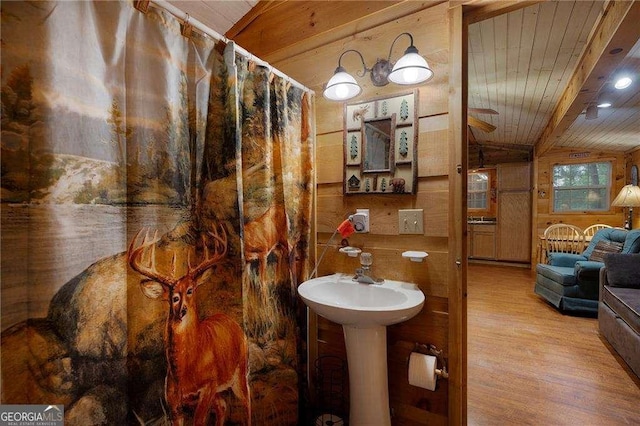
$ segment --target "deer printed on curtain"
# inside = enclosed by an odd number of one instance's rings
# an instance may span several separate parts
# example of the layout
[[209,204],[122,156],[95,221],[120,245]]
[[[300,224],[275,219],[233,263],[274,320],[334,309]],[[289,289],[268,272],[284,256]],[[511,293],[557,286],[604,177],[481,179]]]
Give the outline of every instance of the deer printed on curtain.
[[127,2],[7,2],[2,4],[3,38],[2,106],[2,400],[3,404],[64,404],[66,424],[135,424],[168,421],[177,424],[296,424],[302,375],[300,320],[294,287],[308,271],[309,218],[311,209],[312,143],[312,97],[236,54],[232,44],[224,46],[193,31],[188,39],[182,36],[178,19],[154,6],[144,15]]

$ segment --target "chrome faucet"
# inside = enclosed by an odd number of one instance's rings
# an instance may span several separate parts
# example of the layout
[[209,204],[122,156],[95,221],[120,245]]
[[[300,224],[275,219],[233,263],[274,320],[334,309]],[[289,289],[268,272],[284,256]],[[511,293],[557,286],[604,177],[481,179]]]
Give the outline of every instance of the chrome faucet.
[[384,279],[374,277],[371,273],[370,268],[372,264],[372,254],[364,252],[360,256],[361,268],[357,268],[355,272],[357,274],[352,278],[360,283],[369,284],[378,284],[384,282]]

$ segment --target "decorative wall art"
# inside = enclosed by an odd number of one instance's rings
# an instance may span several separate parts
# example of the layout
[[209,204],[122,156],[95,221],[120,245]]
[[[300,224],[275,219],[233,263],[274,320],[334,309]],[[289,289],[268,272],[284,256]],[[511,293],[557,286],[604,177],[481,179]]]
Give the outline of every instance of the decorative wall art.
[[417,90],[409,93],[345,105],[344,122],[344,194],[415,194],[417,185],[417,139],[418,135]]

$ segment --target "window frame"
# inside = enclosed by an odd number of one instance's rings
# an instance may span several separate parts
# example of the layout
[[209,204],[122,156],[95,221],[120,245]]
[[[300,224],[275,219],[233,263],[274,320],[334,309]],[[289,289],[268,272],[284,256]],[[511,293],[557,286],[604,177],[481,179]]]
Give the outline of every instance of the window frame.
[[[489,169],[482,169],[478,170],[470,170],[467,174],[467,211],[478,214],[490,212],[491,208],[491,181],[492,177],[491,173]],[[469,176],[473,174],[486,174],[487,178],[487,188],[485,191],[471,191],[469,183]],[[470,193],[481,193],[484,192],[485,194],[486,204],[485,208],[474,208],[470,207],[468,202]]]
[[[615,186],[615,178],[616,160],[612,158],[601,158],[588,160],[585,158],[580,158],[572,161],[558,161],[551,164],[549,171],[550,202],[549,211],[550,214],[561,215],[582,214],[589,213],[599,214],[612,212],[611,202],[613,201]],[[610,167],[607,191],[608,195],[608,206],[604,209],[564,210],[555,210],[556,187],[554,185],[554,169],[558,166],[571,166],[592,164],[594,163],[609,163]],[[577,188],[566,187],[572,189],[591,188],[587,186],[588,187],[575,187]]]

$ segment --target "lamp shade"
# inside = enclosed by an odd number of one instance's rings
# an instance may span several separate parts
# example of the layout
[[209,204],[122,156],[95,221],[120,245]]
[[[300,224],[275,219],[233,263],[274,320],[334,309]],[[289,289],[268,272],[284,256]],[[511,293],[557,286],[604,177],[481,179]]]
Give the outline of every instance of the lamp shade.
[[337,101],[344,101],[352,98],[358,95],[362,91],[361,87],[357,84],[356,80],[341,67],[338,67],[334,74],[328,82],[322,96],[330,100]]
[[433,77],[433,72],[429,67],[427,62],[423,57],[418,54],[418,50],[411,44],[406,50],[404,55],[397,61],[388,77],[389,80],[397,84],[408,85],[417,84],[428,80]]
[[620,192],[617,196],[613,201],[611,205],[615,207],[636,207],[640,206],[640,187],[632,184],[628,184],[623,187]]

